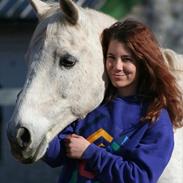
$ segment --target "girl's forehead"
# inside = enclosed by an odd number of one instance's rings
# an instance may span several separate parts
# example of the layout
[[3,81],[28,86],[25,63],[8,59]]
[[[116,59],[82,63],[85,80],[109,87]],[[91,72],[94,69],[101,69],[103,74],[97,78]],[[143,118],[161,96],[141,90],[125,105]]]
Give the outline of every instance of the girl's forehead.
[[114,39],[113,39],[109,42],[108,51],[108,52],[121,53],[132,56],[131,50],[128,48],[126,44],[118,40]]

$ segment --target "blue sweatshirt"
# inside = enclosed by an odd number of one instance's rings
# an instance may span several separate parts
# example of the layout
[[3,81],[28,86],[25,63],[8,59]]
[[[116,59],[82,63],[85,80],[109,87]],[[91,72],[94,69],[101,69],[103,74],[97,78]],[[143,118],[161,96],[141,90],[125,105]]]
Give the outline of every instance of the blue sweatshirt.
[[[63,130],[61,133],[56,136],[50,144],[48,149],[44,157],[44,159],[50,166],[55,167],[63,165],[59,180],[59,183],[156,183],[167,164],[171,156],[174,144],[173,129],[168,112],[164,109],[162,109],[159,117],[155,123],[151,124],[139,121],[143,114],[144,115],[147,104],[141,102],[140,98],[134,97],[126,97],[124,98],[116,98],[109,103],[100,106],[87,115],[85,119],[76,121]],[[70,159],[66,157],[64,144],[63,140],[65,136],[72,133],[75,133],[84,137],[91,143],[82,155],[82,160]]]

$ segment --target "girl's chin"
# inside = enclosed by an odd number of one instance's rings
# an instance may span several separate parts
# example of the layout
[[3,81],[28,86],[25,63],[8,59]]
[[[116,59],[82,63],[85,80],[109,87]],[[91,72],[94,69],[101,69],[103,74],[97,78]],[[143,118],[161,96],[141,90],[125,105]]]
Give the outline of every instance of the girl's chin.
[[128,86],[129,84],[130,86],[130,83],[119,81],[113,81],[113,83],[114,87],[119,88],[124,88]]

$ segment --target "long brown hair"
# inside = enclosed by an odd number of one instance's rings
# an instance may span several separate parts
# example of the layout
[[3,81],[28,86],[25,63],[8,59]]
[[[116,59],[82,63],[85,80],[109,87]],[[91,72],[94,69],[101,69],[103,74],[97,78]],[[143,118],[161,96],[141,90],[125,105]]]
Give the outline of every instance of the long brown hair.
[[[130,19],[128,19],[123,22],[117,22],[110,27],[104,30],[102,34],[101,41],[103,49],[104,59],[105,61],[107,53],[109,44],[111,40],[115,40],[119,41],[125,45],[131,52],[136,60],[138,61],[140,73],[138,89],[138,95],[144,96],[144,99],[148,100],[149,104],[145,117],[141,120],[146,120],[150,122],[154,122],[159,116],[161,108],[166,108],[169,114],[174,127],[178,128],[183,126],[182,119],[183,121],[183,103],[182,94],[180,90],[177,85],[175,78],[171,73],[168,68],[164,60],[158,43],[153,33],[147,26],[140,22]],[[109,80],[108,90],[107,88],[106,94],[105,101],[109,100],[116,95],[116,91]]]

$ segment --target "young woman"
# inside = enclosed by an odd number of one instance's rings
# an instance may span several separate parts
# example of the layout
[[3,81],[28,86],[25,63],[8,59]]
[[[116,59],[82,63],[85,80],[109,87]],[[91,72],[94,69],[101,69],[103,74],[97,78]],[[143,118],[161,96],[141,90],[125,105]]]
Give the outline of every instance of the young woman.
[[49,165],[56,166],[64,165],[60,177],[59,183],[152,183],[156,183],[166,166],[172,154],[174,142],[173,133],[173,127],[177,128],[182,126],[181,121],[183,118],[182,98],[181,93],[177,87],[175,79],[169,71],[165,63],[157,42],[151,31],[142,23],[132,20],[127,20],[122,23],[118,22],[113,25],[109,28],[104,30],[102,37],[102,43],[106,69],[109,79],[109,83],[104,102],[96,109],[87,115],[85,119],[76,121],[69,126],[62,132],[51,142],[44,159]]

